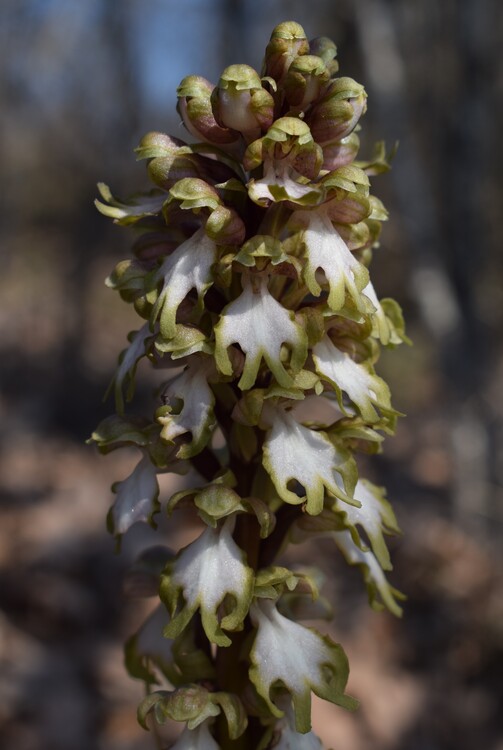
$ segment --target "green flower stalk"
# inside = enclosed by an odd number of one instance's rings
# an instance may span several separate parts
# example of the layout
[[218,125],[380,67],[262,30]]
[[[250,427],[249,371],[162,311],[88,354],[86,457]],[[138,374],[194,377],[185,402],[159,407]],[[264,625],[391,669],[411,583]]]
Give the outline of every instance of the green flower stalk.
[[[121,357],[111,386],[117,409],[91,436],[103,453],[125,446],[137,447],[139,461],[130,476],[112,486],[116,497],[109,514],[109,528],[118,540],[137,522],[154,523],[160,512],[172,518],[181,507],[191,508],[201,524],[198,538],[176,554],[159,545],[136,562],[148,581],[147,594],[161,598],[150,617],[126,645],[126,661],[131,675],[144,680],[148,693],[138,712],[144,728],[171,719],[184,725],[173,750],[288,750],[315,750],[322,746],[311,730],[311,693],[350,710],[358,704],[346,691],[349,669],[342,646],[300,621],[329,616],[329,605],[317,592],[321,575],[311,567],[288,569],[280,563],[286,546],[321,536],[330,537],[341,560],[360,567],[372,606],[400,614],[401,594],[388,583],[385,573],[392,568],[384,536],[400,532],[384,490],[359,477],[358,454],[379,452],[384,434],[393,433],[397,417],[388,386],[375,370],[381,346],[392,347],[406,340],[400,309],[394,301],[377,297],[368,269],[387,211],[370,192],[370,176],[390,168],[381,143],[371,161],[357,161],[359,120],[366,110],[366,94],[360,83],[339,76],[335,45],[324,37],[309,43],[301,26],[288,21],[272,31],[261,75],[247,65],[232,65],[223,72],[216,87],[200,76],[185,77],[178,90],[180,114],[194,144],[153,132],[144,137],[137,150],[154,188],[121,202],[101,183],[98,210],[136,232],[132,259],[120,262],[107,281],[141,317]],[[139,416],[132,409],[137,364],[148,358],[160,376],[152,413]],[[188,474],[187,487],[169,497],[160,496],[159,473]]]

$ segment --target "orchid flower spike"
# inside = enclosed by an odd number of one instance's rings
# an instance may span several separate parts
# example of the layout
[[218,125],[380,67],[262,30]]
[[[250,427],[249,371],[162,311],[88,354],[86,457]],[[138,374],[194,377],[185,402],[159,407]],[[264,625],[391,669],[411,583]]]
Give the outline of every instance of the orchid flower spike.
[[[400,416],[377,366],[381,349],[407,342],[400,309],[394,300],[380,299],[369,266],[387,211],[371,191],[371,177],[390,168],[382,143],[370,161],[356,161],[367,100],[364,88],[348,76],[340,76],[336,45],[324,36],[309,41],[300,24],[288,20],[273,29],[260,73],[245,63],[227,66],[215,84],[196,74],[185,77],[178,88],[178,111],[189,136],[186,141],[153,131],[142,139],[136,153],[145,162],[150,188],[122,200],[101,182],[98,211],[136,232],[132,257],[120,262],[106,281],[141,318],[123,348],[111,386],[117,411],[99,425],[91,439],[103,454],[127,446],[138,455],[127,476],[116,482],[107,524],[119,543],[136,524],[151,524],[161,541],[137,560],[132,576],[144,595],[156,598],[148,619],[126,643],[126,666],[133,677],[144,681],[148,690],[137,717],[146,729],[171,719],[181,726],[172,750],[323,750],[310,719],[313,694],[349,711],[358,705],[348,692],[349,665],[342,646],[312,626],[312,620],[331,617],[331,605],[319,592],[324,574],[311,566],[289,568],[282,557],[288,545],[323,536],[332,539],[334,557],[360,569],[373,607],[400,615],[402,594],[387,581],[392,565],[386,539],[400,530],[385,490],[362,477],[359,453],[376,453]],[[163,534],[177,518],[190,518],[187,544],[177,552],[163,544]],[[138,412],[134,381],[150,364],[156,391]],[[176,488],[164,481],[166,473],[181,475]]]

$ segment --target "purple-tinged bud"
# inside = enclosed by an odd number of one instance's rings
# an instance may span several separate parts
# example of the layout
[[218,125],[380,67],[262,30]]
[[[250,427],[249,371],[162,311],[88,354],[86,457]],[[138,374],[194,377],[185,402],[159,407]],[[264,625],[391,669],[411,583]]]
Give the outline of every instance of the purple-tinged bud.
[[235,210],[225,206],[215,188],[202,180],[186,178],[181,180],[171,188],[165,215],[169,213],[173,205],[178,206],[183,210],[189,210],[197,215],[201,214],[206,219],[205,230],[208,237],[221,244],[241,244],[245,237],[246,231],[243,222]]
[[313,139],[308,126],[303,120],[295,117],[284,117],[275,121],[263,138],[250,144],[243,158],[244,169],[251,170],[267,160],[288,165],[301,175],[313,180],[318,174],[321,166],[322,156],[321,150]]
[[207,220],[205,229],[208,236],[216,242],[223,245],[241,245],[245,239],[246,233],[246,228],[242,220],[234,209],[221,205],[211,213]]
[[310,127],[314,139],[322,145],[344,138],[354,129],[360,117],[366,111],[366,93],[362,85],[349,78],[343,77],[334,80],[320,102],[315,106],[306,119]]
[[211,94],[215,86],[201,76],[188,76],[182,80],[177,90],[178,98],[177,108],[186,128],[194,137],[220,145],[231,144],[237,141],[239,134],[220,125],[216,122],[211,105]]
[[292,200],[303,205],[310,205],[317,200],[321,192],[316,186],[305,181],[314,179],[318,176],[322,162],[322,151],[320,146],[314,142],[308,126],[302,119],[295,117],[283,117],[275,121],[264,137],[250,144],[243,157],[243,166],[250,171],[263,164],[263,176],[258,179],[251,179],[248,184],[248,193],[251,199],[258,204],[267,206],[272,201]]
[[291,21],[279,24],[273,31],[269,42],[266,49],[263,70],[265,75],[270,76],[278,82],[282,80],[286,74],[291,64],[296,57],[309,53],[309,44],[303,28],[296,22]]
[[354,131],[342,139],[323,145],[323,169],[331,171],[336,170],[343,166],[350,164],[356,157],[358,153],[360,145],[360,141],[358,136]]
[[334,42],[330,39],[326,37],[318,37],[310,41],[309,46],[309,52],[311,55],[315,55],[321,58],[332,76],[338,71],[339,67],[338,61],[335,59],[337,55],[337,48]]
[[336,229],[351,251],[362,250],[372,244],[372,239],[370,229],[368,225],[364,220],[355,224],[337,224]]
[[224,127],[240,132],[249,141],[254,140],[271,125],[274,117],[274,99],[262,86],[261,80],[258,74],[252,67],[243,64],[231,65],[224,70],[220,78],[218,86],[214,89],[211,97],[213,112],[217,122]]
[[325,64],[321,58],[313,55],[303,55],[295,59],[292,63],[286,75],[283,86],[288,104],[297,111],[306,110],[312,102],[316,101],[323,93],[330,79],[330,74]]
[[138,160],[148,159],[147,171],[153,182],[168,191],[180,178],[197,177],[211,183],[225,182],[235,176],[235,172],[221,160],[208,158],[202,153],[196,152],[195,147],[187,144],[183,141],[158,132],[152,132],[144,136],[135,150]]
[[187,147],[186,142],[163,133],[152,131],[142,137],[138,146],[134,150],[137,155],[137,160],[148,159],[158,157],[168,157],[177,155],[181,148]]

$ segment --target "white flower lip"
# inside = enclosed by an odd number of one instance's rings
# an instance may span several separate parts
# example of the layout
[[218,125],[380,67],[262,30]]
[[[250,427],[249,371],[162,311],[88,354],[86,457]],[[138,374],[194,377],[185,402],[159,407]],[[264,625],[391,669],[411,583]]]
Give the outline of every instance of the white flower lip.
[[123,389],[124,383],[127,378],[131,378],[131,384],[127,395],[130,396],[133,389],[134,381],[134,371],[138,362],[145,354],[145,343],[147,338],[152,335],[150,329],[149,324],[145,323],[141,328],[132,335],[130,346],[124,352],[114,376],[113,382],[117,407],[119,412],[123,412],[124,406]]
[[138,652],[142,655],[157,659],[164,663],[170,663],[172,659],[172,641],[162,636],[163,628],[168,623],[168,616],[164,606],[160,603],[149,616],[140,629],[137,634],[136,647]]
[[[337,450],[324,433],[312,430],[298,423],[293,415],[281,408],[266,408],[266,414],[271,422],[271,428],[264,443],[263,452],[263,463],[271,478],[280,497],[286,502],[293,504],[306,503],[307,512],[314,515],[320,513],[323,508],[325,489],[348,502],[352,502],[345,491],[341,476],[341,468],[343,461]],[[304,488],[306,496],[300,497],[288,488],[288,482],[295,478]]]
[[250,677],[259,693],[266,701],[275,716],[281,717],[283,713],[271,697],[271,689],[279,682],[291,693],[295,712],[296,732],[307,733],[310,729],[311,691],[321,697],[349,708],[354,707],[354,700],[343,693],[349,672],[346,656],[340,646],[313,630],[306,628],[283,616],[277,611],[275,603],[267,599],[260,599],[250,607],[250,615],[253,623],[257,628],[257,633],[250,656],[252,663]]
[[215,326],[217,367],[226,375],[232,375],[232,367],[227,351],[228,346],[237,343],[246,355],[244,369],[238,385],[243,390],[250,389],[254,384],[263,357],[279,384],[285,387],[292,387],[293,380],[286,370],[280,359],[282,345],[287,344],[292,347],[291,368],[298,371],[304,362],[307,352],[307,343],[304,331],[293,319],[293,314],[276,301],[268,291],[266,278],[261,278],[256,292],[250,281],[245,278],[243,293],[224,309],[219,323]]
[[205,721],[193,730],[185,728],[173,746],[171,746],[171,750],[220,750],[220,746],[216,743],[209,730],[209,721]]
[[209,440],[214,422],[213,408],[215,400],[213,393],[207,382],[208,375],[214,369],[212,360],[194,354],[185,370],[168,383],[163,392],[163,397],[169,405],[169,399],[180,399],[184,403],[178,414],[171,413],[158,417],[158,421],[163,425],[162,438],[170,442],[179,436],[189,432],[193,435],[190,443],[185,443],[178,449],[177,456],[181,458],[187,458],[199,452]]
[[315,277],[318,268],[322,269],[326,277],[329,287],[328,305],[334,311],[338,311],[344,306],[346,289],[359,311],[365,313],[368,309],[368,302],[362,294],[363,288],[368,284],[369,278],[368,270],[355,258],[333,225],[328,215],[321,208],[309,212],[305,211],[301,212],[301,217],[308,223],[303,233],[303,239],[306,250],[305,255],[304,279],[311,293],[316,296],[320,296],[321,288]]
[[114,484],[113,491],[117,493],[117,497],[110,511],[110,515],[112,522],[113,530],[116,535],[122,535],[135,523],[141,521],[149,521],[156,508],[159,491],[156,468],[146,454],[137,465],[129,477]]
[[248,192],[251,199],[260,206],[268,206],[271,202],[290,201],[304,205],[308,205],[318,202],[320,195],[320,189],[314,184],[297,181],[301,176],[289,165],[275,166],[271,159],[264,162],[264,176],[259,179],[251,179],[248,184]]
[[373,285],[370,280],[363,290],[363,294],[370,300],[376,311],[372,313],[372,320],[374,325],[375,333],[379,338],[382,344],[386,346],[391,341],[391,333],[390,326],[382,306],[379,301]]
[[372,551],[362,551],[354,542],[349,531],[341,531],[339,532],[334,532],[334,538],[337,545],[350,565],[357,565],[361,567],[363,571],[365,581],[369,590],[369,595],[371,602],[376,608],[381,609],[382,607],[375,597],[375,592],[378,592],[385,606],[394,614],[399,617],[402,613],[402,609],[395,598],[404,598],[402,594],[395,589],[389,584],[379,563]]
[[[383,569],[388,570],[392,569],[389,553],[384,538],[383,532],[394,534],[400,533],[391,505],[384,496],[384,491],[366,480],[358,480],[353,497],[361,503],[360,507],[343,505],[337,500],[336,505],[337,510],[344,512],[346,517],[345,521],[354,529],[359,524],[366,532],[370,540],[373,552]],[[357,534],[354,534],[365,552],[365,547],[359,539]]]
[[291,707],[286,701],[278,701],[279,706],[281,707],[285,714],[283,718],[279,719],[275,726],[275,734],[280,733],[279,741],[274,746],[275,750],[323,750],[321,742],[317,736],[311,731],[304,734],[299,734],[295,728],[295,716]]
[[[344,391],[361,412],[362,416],[367,422],[374,423],[380,419],[379,415],[374,407],[380,408],[387,413],[391,408],[389,388],[381,378],[374,374],[363,364],[355,362],[348,354],[338,349],[326,334],[323,339],[313,347],[313,357],[318,374],[329,380],[339,394]],[[344,409],[341,399],[340,406]]]
[[[202,623],[208,638],[220,646],[228,646],[231,642],[223,630],[238,630],[247,614],[253,586],[253,572],[244,561],[244,554],[231,537],[236,517],[227,519],[218,529],[207,528],[197,539],[182,550],[174,565],[173,571],[166,580],[165,595],[173,618],[165,630],[166,637],[173,637],[180,632],[190,620],[197,609],[200,608]],[[219,607],[229,594],[234,598],[234,608],[226,613],[219,622]],[[182,609],[176,612],[180,592],[183,596],[184,604]]]
[[216,243],[207,236],[202,226],[188,239],[179,246],[163,263],[158,272],[158,278],[163,280],[163,287],[154,307],[151,324],[159,317],[161,334],[166,338],[172,338],[175,334],[176,313],[179,306],[191,290],[195,287],[200,300],[206,290],[212,283],[211,267],[216,259]]

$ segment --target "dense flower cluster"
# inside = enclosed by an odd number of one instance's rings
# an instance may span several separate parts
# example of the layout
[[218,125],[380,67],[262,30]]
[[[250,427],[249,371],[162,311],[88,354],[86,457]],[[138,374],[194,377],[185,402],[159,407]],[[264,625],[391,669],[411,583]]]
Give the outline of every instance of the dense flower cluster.
[[[132,259],[120,262],[106,282],[133,306],[143,322],[121,356],[113,384],[117,412],[98,427],[92,438],[103,452],[134,445],[142,456],[130,476],[112,487],[117,496],[109,515],[109,527],[119,539],[137,521],[151,522],[160,511],[158,473],[191,471],[192,486],[167,499],[167,513],[188,505],[198,513],[203,528],[198,538],[175,555],[160,549],[146,562],[159,584],[161,604],[127,645],[127,662],[133,675],[166,688],[150,693],[140,708],[140,721],[173,719],[186,724],[173,749],[207,750],[230,747],[310,750],[322,747],[310,728],[311,693],[351,709],[357,702],[345,693],[349,667],[341,645],[296,621],[327,616],[328,606],[318,597],[315,572],[285,569],[275,561],[287,545],[321,535],[329,536],[349,564],[360,566],[372,605],[400,614],[399,595],[384,576],[391,566],[384,535],[399,532],[384,491],[358,476],[356,453],[379,451],[384,433],[392,433],[397,418],[387,385],[374,370],[380,346],[394,346],[405,339],[401,313],[395,301],[378,299],[367,270],[387,211],[369,191],[369,177],[389,169],[382,143],[370,161],[357,161],[359,120],[366,108],[366,91],[351,78],[337,76],[336,46],[324,37],[308,42],[300,25],[290,21],[277,26],[267,47],[261,76],[248,65],[232,65],[223,72],[216,86],[199,76],[185,77],[178,89],[178,110],[185,126],[196,142],[190,144],[160,133],[147,133],[136,150],[155,188],[121,202],[101,183],[99,211],[137,232]],[[124,413],[133,396],[136,366],[143,357],[169,376],[159,389],[157,410],[149,418]],[[216,448],[216,434],[226,445]]]

